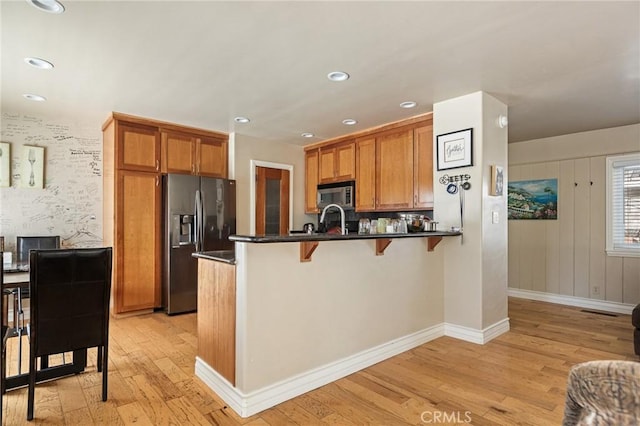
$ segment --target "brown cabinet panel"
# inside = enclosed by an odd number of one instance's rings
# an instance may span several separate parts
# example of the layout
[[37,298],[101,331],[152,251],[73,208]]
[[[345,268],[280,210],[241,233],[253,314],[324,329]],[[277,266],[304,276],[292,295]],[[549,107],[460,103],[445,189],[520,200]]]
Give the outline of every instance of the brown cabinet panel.
[[355,178],[355,142],[351,142],[344,145],[340,145],[336,147],[336,180],[341,181],[351,180]]
[[376,153],[376,143],[375,138],[362,139],[356,142],[356,211],[371,211],[375,210],[375,199],[376,177],[375,163]]
[[117,144],[118,160],[118,167],[122,169],[157,172],[160,168],[160,135],[158,130],[150,127],[119,123],[118,128]]
[[184,134],[166,132],[162,132],[163,160],[163,172],[172,173],[195,174],[196,138],[192,136]]
[[161,191],[160,174],[122,170],[118,172],[116,196],[117,211],[116,236],[116,243],[119,247],[116,260],[118,264],[117,273],[114,282],[114,297],[115,309],[117,313],[155,308],[160,303],[160,261],[162,257],[161,239]]
[[433,127],[431,123],[430,125],[419,127],[414,130],[414,208],[419,208],[428,209],[433,208],[434,195],[433,192]]
[[319,160],[319,179],[320,183],[324,183],[333,182],[335,178],[335,161],[336,153],[334,148],[330,148],[328,149],[320,149]]
[[228,143],[226,140],[210,138],[201,138],[197,140],[196,149],[196,174],[209,177],[224,178],[228,178]]
[[319,150],[307,151],[305,157],[305,213],[318,213],[317,204],[317,190],[319,170]]
[[355,179],[355,142],[351,141],[347,143],[342,143],[338,145],[320,148],[319,161],[319,183],[326,183],[346,181]]
[[404,130],[376,137],[376,210],[398,210],[413,208],[413,130]]
[[198,356],[233,385],[235,384],[235,369],[236,347],[235,343],[236,317],[236,266],[225,263],[202,259],[198,259],[198,313],[197,317],[198,345]]

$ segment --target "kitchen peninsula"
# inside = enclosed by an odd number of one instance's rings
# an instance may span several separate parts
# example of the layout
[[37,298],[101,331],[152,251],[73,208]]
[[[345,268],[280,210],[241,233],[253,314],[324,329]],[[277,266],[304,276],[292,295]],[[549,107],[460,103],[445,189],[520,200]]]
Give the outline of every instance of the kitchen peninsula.
[[214,254],[198,253],[198,356],[196,360],[196,374],[241,416],[246,417],[443,335],[443,253],[436,244],[459,244],[458,232],[423,232],[404,234],[347,235],[305,234],[278,236],[230,236],[235,243],[235,261]]

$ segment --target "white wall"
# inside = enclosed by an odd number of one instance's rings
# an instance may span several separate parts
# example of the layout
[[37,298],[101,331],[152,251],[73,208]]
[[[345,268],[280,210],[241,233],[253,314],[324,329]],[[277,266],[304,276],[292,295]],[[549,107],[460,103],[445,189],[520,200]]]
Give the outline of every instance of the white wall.
[[250,168],[250,160],[256,160],[293,165],[293,229],[301,229],[303,223],[308,222],[310,218],[304,214],[304,152],[303,147],[299,146],[258,139],[236,133],[234,137],[235,151],[233,161],[233,166],[237,183],[237,234],[250,234],[250,223],[251,215],[255,213],[250,210],[250,183],[252,178]]
[[299,243],[278,243],[266,244],[236,243],[238,255],[237,294],[238,301],[237,358],[237,388],[244,393],[249,393],[311,371],[377,346],[390,343],[394,340],[441,324],[443,320],[443,280],[442,269],[443,251],[440,243],[433,252],[428,252],[425,238],[405,238],[393,240],[382,256],[375,256],[375,240],[335,241],[321,242],[313,254],[311,262],[301,263],[299,259]]
[[[509,177],[512,181],[549,178],[558,178],[558,220],[519,220],[509,221],[509,287],[514,290],[564,296],[605,302],[635,304],[640,300],[640,258],[607,257],[605,250],[605,197],[606,155],[640,151],[640,124],[509,144]],[[601,309],[615,309],[615,305],[604,304]]]
[[[434,218],[439,222],[442,229],[460,225],[460,193],[453,195],[447,193],[446,186],[438,181],[445,175],[470,174],[471,189],[464,192],[464,218],[463,237],[450,238],[445,241],[444,273],[445,277],[445,323],[477,330],[483,330],[507,319],[507,279],[506,244],[507,238],[506,225],[506,202],[504,197],[492,197],[487,194],[490,178],[489,164],[507,165],[506,151],[507,138],[506,129],[499,129],[495,123],[499,115],[507,115],[506,106],[483,92],[477,92],[472,94],[434,104],[434,158],[437,158],[437,135],[473,127],[473,166],[434,172]],[[491,211],[497,211],[500,219],[496,225],[491,223]]]
[[[11,188],[0,188],[0,235],[5,237],[6,250],[15,251],[15,236],[60,235],[63,247],[98,246],[102,244],[102,141],[101,123],[80,123],[68,118],[47,118],[17,113],[3,112],[1,122],[0,141],[11,143]],[[22,183],[25,178],[21,165],[23,158],[22,149],[24,145],[45,147],[44,189],[23,188]]]

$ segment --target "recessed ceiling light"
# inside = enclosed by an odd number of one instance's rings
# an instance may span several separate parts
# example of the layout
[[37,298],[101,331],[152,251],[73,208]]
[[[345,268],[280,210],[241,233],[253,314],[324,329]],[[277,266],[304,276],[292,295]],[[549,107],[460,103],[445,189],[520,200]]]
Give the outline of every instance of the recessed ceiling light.
[[46,98],[40,95],[34,94],[23,94],[23,97],[29,100],[36,101],[46,101]]
[[401,103],[400,102],[400,107],[405,108],[407,109],[416,107],[417,105],[417,103],[413,101],[406,101]]
[[54,65],[50,62],[40,58],[31,57],[27,57],[23,59],[26,63],[36,68],[43,69],[50,69],[54,68]]
[[307,132],[305,132],[301,134],[301,136],[307,138],[311,138],[315,136],[313,133]]
[[354,119],[344,119],[342,122],[343,124],[348,125],[354,125],[358,122]]
[[340,71],[333,71],[335,72],[330,72],[327,76],[329,80],[336,82],[340,82],[348,80],[350,76],[349,75],[348,73]]
[[239,116],[234,118],[234,121],[238,123],[246,123],[250,122],[250,119],[245,117],[244,117]]
[[43,11],[51,13],[60,14],[64,12],[65,8],[59,1],[55,0],[26,0],[35,7]]

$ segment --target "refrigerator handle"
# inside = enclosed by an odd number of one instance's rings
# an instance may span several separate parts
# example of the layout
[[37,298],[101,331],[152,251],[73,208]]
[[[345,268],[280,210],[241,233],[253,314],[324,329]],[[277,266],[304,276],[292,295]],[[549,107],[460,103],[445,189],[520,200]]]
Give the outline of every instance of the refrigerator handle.
[[194,204],[195,214],[194,212],[195,220],[194,233],[195,245],[196,251],[201,251],[201,239],[200,241],[202,224],[201,213],[201,206],[200,191],[198,190],[195,194],[195,206]]
[[204,244],[206,224],[206,210],[205,203],[206,205],[205,194],[201,190],[200,195],[200,205],[201,223],[200,230],[201,234],[200,237],[201,251],[204,250]]

